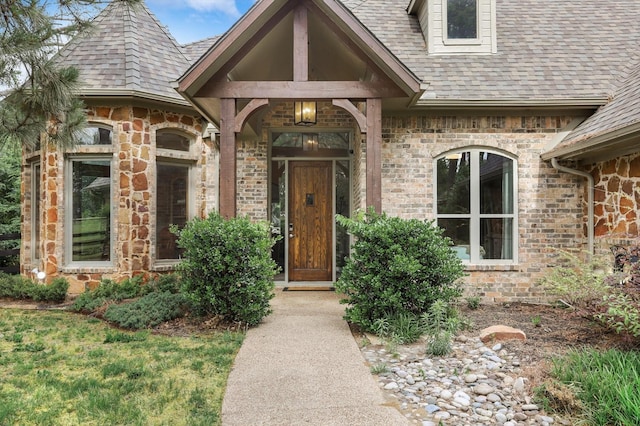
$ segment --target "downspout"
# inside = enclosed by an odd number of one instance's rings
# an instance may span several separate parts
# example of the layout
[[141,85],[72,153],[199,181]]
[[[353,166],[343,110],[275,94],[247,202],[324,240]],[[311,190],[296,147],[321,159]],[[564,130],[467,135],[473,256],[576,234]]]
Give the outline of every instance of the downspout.
[[594,252],[594,187],[595,183],[592,175],[586,172],[566,167],[559,164],[556,158],[551,158],[551,163],[553,168],[559,171],[572,174],[583,177],[587,179],[588,191],[587,195],[588,211],[587,213],[588,217],[587,233],[588,241],[588,251],[591,256]]

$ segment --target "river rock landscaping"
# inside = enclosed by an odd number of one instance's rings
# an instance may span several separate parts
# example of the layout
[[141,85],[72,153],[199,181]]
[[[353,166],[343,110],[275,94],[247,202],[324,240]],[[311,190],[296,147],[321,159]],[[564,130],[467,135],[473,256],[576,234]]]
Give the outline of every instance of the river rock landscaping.
[[[390,403],[397,407],[411,422],[422,426],[447,425],[571,425],[578,419],[566,414],[562,416],[546,413],[534,397],[534,388],[543,381],[551,358],[566,353],[570,348],[590,347],[605,349],[613,347],[628,348],[630,343],[592,322],[563,309],[545,305],[507,304],[483,305],[477,310],[462,308],[462,314],[473,322],[472,327],[455,337],[451,354],[443,357],[425,355],[425,344],[421,342],[409,345],[391,345],[360,333],[355,333],[365,359]],[[483,328],[500,324],[522,329],[528,337],[525,342],[514,340],[483,343],[478,336]]]

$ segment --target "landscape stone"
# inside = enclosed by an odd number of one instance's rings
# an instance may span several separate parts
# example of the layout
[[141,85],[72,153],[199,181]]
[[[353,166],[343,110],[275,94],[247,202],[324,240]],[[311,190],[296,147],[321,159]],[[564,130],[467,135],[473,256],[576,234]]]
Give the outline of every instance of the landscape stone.
[[479,384],[473,388],[473,392],[480,395],[487,395],[493,392],[494,388],[491,386],[485,383],[481,383]]
[[526,334],[521,330],[511,327],[503,325],[496,325],[483,329],[480,333],[480,340],[484,343],[492,342],[496,341],[515,340],[526,341]]
[[[401,345],[398,354],[389,352],[383,345],[371,345],[360,349],[369,365],[386,364],[391,371],[377,376],[379,384],[390,397],[396,400],[399,409],[411,424],[430,426],[440,424],[462,426],[494,425],[517,426],[538,426],[562,424],[562,419],[554,419],[532,402],[532,397],[526,393],[525,381],[519,367],[513,365],[514,355],[503,347],[499,351],[500,363],[493,361],[490,357],[497,357],[495,345],[490,349],[477,337],[453,341],[451,356],[424,358],[424,346]],[[420,377],[420,381],[410,385],[410,379]]]

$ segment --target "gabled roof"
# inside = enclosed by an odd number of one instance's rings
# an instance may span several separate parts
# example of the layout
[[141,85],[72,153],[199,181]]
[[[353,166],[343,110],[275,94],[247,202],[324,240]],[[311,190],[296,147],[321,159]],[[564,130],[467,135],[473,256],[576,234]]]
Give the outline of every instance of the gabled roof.
[[195,63],[178,80],[178,90],[200,111],[214,122],[218,122],[220,113],[220,98],[247,99],[267,98],[284,99],[380,98],[390,102],[399,102],[404,107],[421,92],[421,81],[338,0],[260,0]]
[[66,66],[73,66],[79,70],[81,82],[80,91],[81,96],[134,96],[152,100],[189,105],[185,100],[172,89],[171,83],[189,66],[190,61],[165,27],[161,25],[143,2],[131,5],[127,2],[114,0],[93,20],[93,26],[85,33],[74,38],[60,51],[55,60]]
[[595,158],[604,159],[640,151],[640,60],[640,47],[639,54],[627,77],[616,92],[609,103],[599,109],[595,114],[588,118],[581,124],[556,147],[542,156],[546,159],[553,158],[574,159]]

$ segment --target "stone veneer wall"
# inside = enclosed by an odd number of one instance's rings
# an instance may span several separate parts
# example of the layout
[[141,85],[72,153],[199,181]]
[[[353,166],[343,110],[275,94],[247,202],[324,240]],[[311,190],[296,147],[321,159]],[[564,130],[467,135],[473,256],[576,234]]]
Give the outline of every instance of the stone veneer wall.
[[602,251],[606,253],[612,244],[629,245],[636,245],[640,243],[640,152],[635,154],[598,163],[586,167],[586,171],[594,176],[595,185],[594,198],[595,203],[594,210],[595,238]]
[[[154,260],[155,252],[155,162],[156,158],[155,131],[164,128],[176,129],[189,135],[194,139],[190,153],[177,154],[176,157],[193,163],[191,181],[194,186],[192,207],[195,215],[202,216],[217,207],[207,193],[217,189],[217,152],[202,140],[202,124],[198,116],[130,106],[102,107],[89,107],[88,122],[106,125],[113,129],[113,142],[111,146],[79,146],[67,152],[80,154],[99,153],[113,156],[111,179],[113,197],[111,201],[112,231],[115,235],[115,247],[111,248],[113,266],[86,266],[70,267],[64,257],[64,231],[65,199],[71,188],[65,188],[65,154],[53,145],[43,144],[41,150],[25,160],[23,170],[23,246],[21,262],[23,271],[27,276],[34,267],[46,272],[48,281],[57,276],[63,276],[70,280],[70,293],[80,293],[88,286],[96,286],[103,277],[117,280],[141,274],[147,275],[152,271],[169,270],[172,266],[155,264]],[[40,196],[41,216],[41,236],[39,246],[32,250],[30,242],[32,228],[31,217],[32,200],[34,196]],[[42,168],[41,184],[42,194],[30,194],[31,180],[30,166],[39,160]],[[33,250],[39,250],[40,259],[34,259]]]
[[504,266],[472,265],[466,268],[469,275],[465,278],[465,294],[482,296],[486,301],[541,300],[545,297],[534,285],[535,281],[552,262],[554,249],[582,247],[586,242],[582,227],[584,202],[580,188],[584,180],[571,175],[561,174],[539,158],[546,144],[571,121],[572,117],[472,116],[467,117],[424,116],[407,117],[383,116],[383,188],[383,210],[391,215],[409,218],[434,219],[434,159],[450,150],[467,147],[485,147],[515,156],[518,162],[518,264]]

